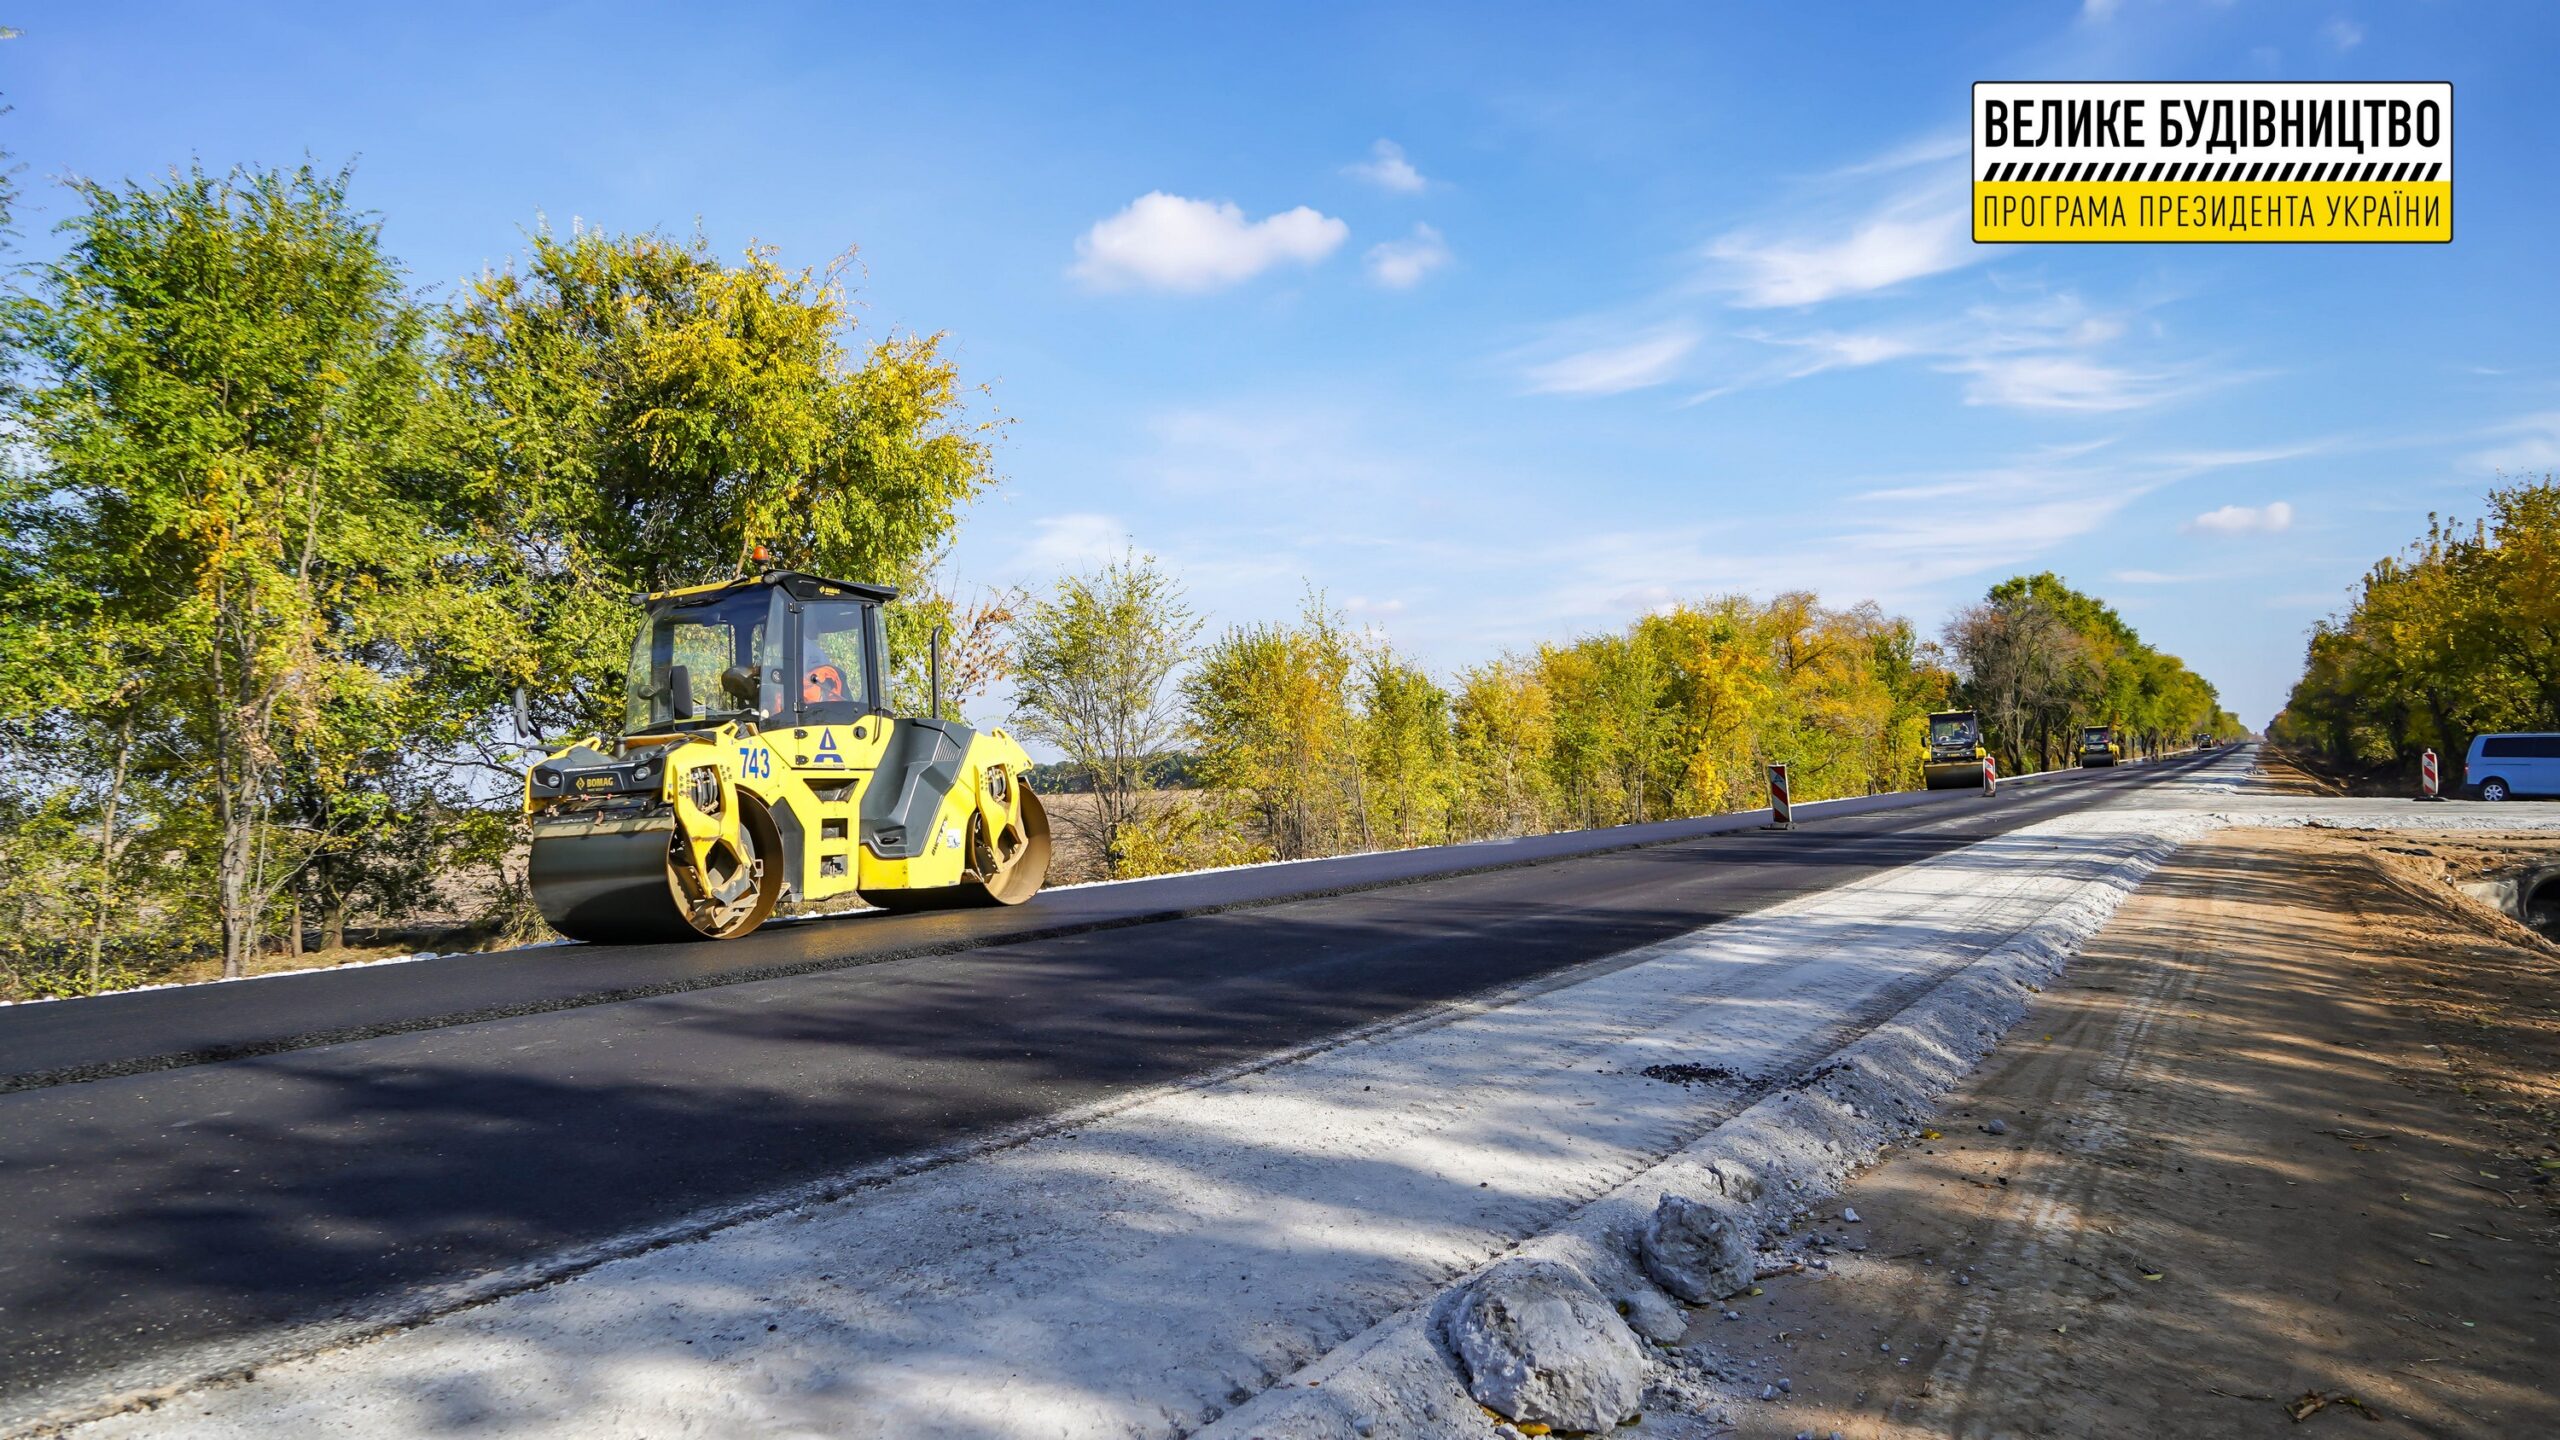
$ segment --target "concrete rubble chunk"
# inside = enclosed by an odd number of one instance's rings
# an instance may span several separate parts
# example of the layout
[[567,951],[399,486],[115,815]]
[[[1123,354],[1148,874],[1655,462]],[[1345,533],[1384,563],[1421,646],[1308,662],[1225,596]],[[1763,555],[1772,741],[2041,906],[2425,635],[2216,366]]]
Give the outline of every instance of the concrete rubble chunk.
[[1688,1326],[1688,1313],[1682,1306],[1651,1286],[1638,1283],[1631,1286],[1621,1302],[1622,1311],[1631,1329],[1641,1337],[1658,1345],[1670,1345],[1682,1338]]
[[1515,1422],[1537,1422],[1562,1431],[1606,1431],[1639,1411],[1647,1372],[1641,1343],[1610,1302],[1581,1272],[1561,1262],[1515,1259],[1498,1262],[1464,1288],[1443,1313],[1444,1338],[1461,1363],[1473,1399]]
[[1709,1303],[1741,1292],[1751,1284],[1757,1271],[1757,1248],[1740,1218],[1732,1212],[1676,1194],[1665,1194],[1639,1235],[1639,1257],[1647,1273],[1673,1295],[1691,1303]]

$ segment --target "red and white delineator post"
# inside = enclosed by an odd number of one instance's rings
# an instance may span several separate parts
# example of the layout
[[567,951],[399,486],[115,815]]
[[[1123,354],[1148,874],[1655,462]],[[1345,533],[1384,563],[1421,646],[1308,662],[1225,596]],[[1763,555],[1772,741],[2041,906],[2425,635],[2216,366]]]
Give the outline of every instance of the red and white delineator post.
[[1996,766],[1993,758],[1987,757],[1983,760],[1982,781],[1982,791],[1986,798],[1996,796],[1997,788]]
[[2423,751],[2421,767],[2422,800],[2439,800],[2443,798],[2440,792],[2439,760],[2432,748]]
[[1789,830],[1795,829],[1788,778],[1788,766],[1784,763],[1771,763],[1768,768],[1771,797],[1772,822],[1767,828]]

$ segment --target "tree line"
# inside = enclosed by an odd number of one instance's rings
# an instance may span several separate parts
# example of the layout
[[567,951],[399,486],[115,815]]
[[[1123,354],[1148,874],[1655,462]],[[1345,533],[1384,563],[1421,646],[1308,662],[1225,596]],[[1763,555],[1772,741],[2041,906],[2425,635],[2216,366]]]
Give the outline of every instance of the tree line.
[[724,258],[699,237],[533,229],[510,261],[438,295],[415,284],[350,195],[350,175],[306,167],[75,184],[58,257],[28,268],[0,311],[10,452],[0,485],[0,981],[9,998],[117,988],[201,962],[228,974],[385,927],[434,924],[455,944],[498,944],[542,933],[524,888],[517,797],[528,745],[617,730],[636,595],[771,565],[899,585],[909,599],[890,611],[897,708],[922,710],[925,632],[950,629],[953,709],[1007,686],[1015,725],[1068,766],[1103,869],[1118,875],[1657,819],[1761,804],[1766,762],[1788,760],[1804,799],[1914,785],[1926,712],[1977,703],[2012,769],[2059,762],[2068,724],[2107,717],[2165,732],[2220,721],[2209,687],[2052,575],[2006,581],[1935,640],[1870,603],[1834,608],[1807,594],[1710,598],[1440,676],[1311,594],[1298,616],[1205,634],[1176,577],[1138,554],[1034,593],[958,598],[940,578],[961,514],[992,485],[1001,420],[930,335],[871,335],[857,328],[839,267],[792,268],[763,246]]
[[1983,717],[1991,749],[2007,772],[2028,773],[2066,762],[2076,744],[2078,726],[2115,725],[2132,753],[2157,754],[2204,731],[2217,739],[2237,739],[2246,727],[2219,704],[2217,690],[2178,658],[2150,645],[2110,607],[2048,573],[2009,579],[1993,586],[1984,600],[1959,612],[1947,626],[1946,642],[1966,676],[1965,698]]
[[[2081,723],[2112,723],[2155,754],[2204,730],[2226,739],[2243,733],[2206,681],[2145,641],[2110,608],[2047,573],[2003,581],[1931,641],[1871,603],[1831,609],[1807,592],[1673,604],[1617,630],[1502,656],[1440,679],[1312,594],[1294,620],[1237,625],[1203,643],[1177,578],[1135,552],[1088,573],[1063,577],[1049,598],[1022,597],[1006,657],[1023,733],[1061,751],[1095,803],[1060,811],[1112,876],[1498,837],[1731,811],[1766,804],[1766,766],[1784,760],[1796,798],[1808,800],[1916,787],[1928,714],[1959,705],[1978,709],[2003,768],[2017,774],[2069,762]],[[1199,789],[1170,794],[1156,788],[1177,761]]]
[[2479,732],[2560,729],[2560,485],[2547,477],[2490,490],[2485,515],[2467,523],[2430,515],[2426,532],[2402,553],[2379,560],[2363,577],[2347,610],[2316,625],[2307,644],[2304,670],[2269,732],[2278,742],[2353,767],[2405,770],[2428,748],[2459,758]]

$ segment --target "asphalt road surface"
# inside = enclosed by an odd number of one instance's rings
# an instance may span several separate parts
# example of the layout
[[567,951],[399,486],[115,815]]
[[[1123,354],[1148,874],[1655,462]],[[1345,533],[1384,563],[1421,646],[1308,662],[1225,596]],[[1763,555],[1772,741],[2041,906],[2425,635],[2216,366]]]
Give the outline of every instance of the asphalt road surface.
[[2185,759],[2016,788],[1847,802],[1784,834],[1744,817],[1054,892],[1014,911],[833,920],[787,927],[721,946],[558,947],[0,1011],[0,1069],[20,1086],[0,1098],[0,1424],[94,1396],[246,1362],[287,1331],[363,1324],[503,1271],[533,1277],[563,1256],[944,1147],[1681,933],[2030,824],[2193,767]]

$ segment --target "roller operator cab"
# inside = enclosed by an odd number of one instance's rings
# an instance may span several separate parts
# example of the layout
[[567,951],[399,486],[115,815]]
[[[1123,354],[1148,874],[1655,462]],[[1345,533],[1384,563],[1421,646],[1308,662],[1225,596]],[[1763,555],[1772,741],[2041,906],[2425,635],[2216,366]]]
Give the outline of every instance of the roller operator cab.
[[647,597],[630,665],[624,731],[617,740],[588,739],[547,756],[528,771],[524,801],[533,826],[530,886],[543,915],[563,934],[588,941],[639,942],[743,937],[771,917],[830,900],[863,900],[892,910],[1020,903],[1041,888],[1049,861],[1049,828],[1039,800],[1023,782],[1032,762],[1005,731],[889,713],[882,611],[894,590],[782,571]]
[[1966,710],[1931,713],[1927,718],[1927,734],[1924,743],[1923,766],[1926,786],[1930,789],[1976,787],[1983,785],[1983,766],[1986,756],[1977,712]]
[[2094,725],[2081,728],[2080,763],[2083,767],[2110,767],[2119,764],[2123,758],[2123,749],[2116,727],[2109,725]]

